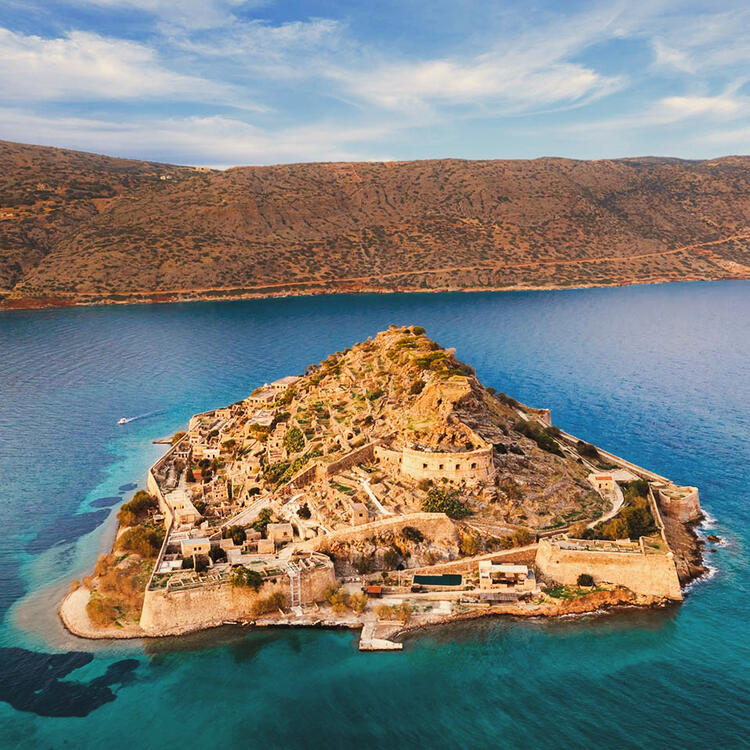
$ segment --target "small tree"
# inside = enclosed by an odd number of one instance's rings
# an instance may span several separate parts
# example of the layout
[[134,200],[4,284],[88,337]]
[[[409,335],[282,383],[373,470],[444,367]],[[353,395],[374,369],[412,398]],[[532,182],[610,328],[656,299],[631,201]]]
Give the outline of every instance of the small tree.
[[311,512],[307,503],[304,503],[297,511],[298,516],[303,519],[309,519],[311,516]]
[[513,538],[514,546],[525,546],[531,544],[535,541],[534,535],[527,530],[522,528],[515,531],[512,538]]
[[424,535],[418,528],[410,526],[405,526],[402,530],[402,534],[406,540],[415,543],[421,543],[424,539]]
[[226,551],[222,548],[218,546],[212,546],[209,552],[209,556],[214,563],[220,562],[224,562],[227,560],[227,556]]
[[578,586],[583,587],[594,587],[594,580],[591,574],[583,573],[578,576],[577,581]]
[[376,614],[379,619],[388,620],[392,619],[394,613],[393,608],[386,604],[381,604],[376,607]]
[[304,448],[305,442],[304,436],[299,428],[293,425],[285,434],[283,440],[283,447],[291,454],[300,452]]
[[197,573],[205,572],[209,567],[209,557],[205,555],[200,554],[195,556],[195,563],[194,568]]
[[272,518],[272,511],[268,508],[263,508],[260,512],[257,519],[253,524],[253,529],[261,533],[261,534],[265,539],[267,532],[267,527]]
[[459,548],[462,554],[466,556],[471,556],[476,555],[479,551],[479,540],[475,537],[469,534],[463,534],[460,540]]
[[371,559],[363,555],[358,558],[354,563],[354,567],[361,576],[371,571]]
[[368,598],[365,594],[361,593],[355,593],[350,596],[349,605],[353,611],[357,614],[361,614],[365,609],[367,604]]
[[237,587],[251,587],[258,593],[264,582],[263,576],[258,572],[247,568],[244,566],[240,565],[233,569],[230,579],[231,585]]
[[432,486],[429,490],[426,498],[422,504],[422,511],[429,512],[444,513],[454,519],[460,519],[472,514],[471,511],[460,499],[460,494],[457,489],[441,488]]
[[244,528],[238,525],[234,525],[229,527],[225,527],[222,531],[223,538],[231,538],[235,545],[242,545],[246,540],[247,536]]
[[410,604],[404,601],[396,608],[396,617],[400,620],[402,624],[408,623],[411,618],[413,610]]
[[400,561],[400,554],[396,549],[392,548],[387,549],[383,556],[383,565],[386,570],[391,570],[396,568]]

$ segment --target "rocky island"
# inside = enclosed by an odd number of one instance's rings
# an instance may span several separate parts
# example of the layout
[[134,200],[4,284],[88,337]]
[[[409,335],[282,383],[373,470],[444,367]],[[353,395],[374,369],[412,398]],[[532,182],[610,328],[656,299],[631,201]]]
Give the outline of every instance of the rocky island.
[[149,472],[146,486],[118,511],[120,526],[112,553],[99,557],[93,575],[74,583],[59,612],[73,633],[92,638],[174,635],[224,624],[361,627],[360,649],[399,649],[396,634],[412,628],[490,614],[545,616],[589,612],[620,605],[659,606],[682,600],[682,586],[702,574],[701,547],[692,527],[702,518],[697,488],[680,486],[554,427],[548,410],[529,407],[481,383],[473,370],[415,326],[392,327],[305,370],[258,388],[242,401],[195,416]]

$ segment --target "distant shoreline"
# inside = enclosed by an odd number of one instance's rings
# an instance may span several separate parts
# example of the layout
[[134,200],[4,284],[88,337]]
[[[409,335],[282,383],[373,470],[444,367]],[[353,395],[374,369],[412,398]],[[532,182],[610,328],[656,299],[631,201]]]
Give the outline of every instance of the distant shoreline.
[[[737,281],[750,281],[750,274],[746,276],[728,276],[724,278],[667,278],[644,281],[638,280],[626,282],[581,284],[569,286],[563,285],[517,285],[493,287],[439,288],[430,289],[424,288],[349,288],[342,284],[340,288],[330,289],[286,289],[280,290],[223,292],[216,290],[200,293],[187,292],[181,295],[153,292],[138,292],[127,295],[116,295],[124,299],[106,297],[90,299],[72,296],[25,297],[0,299],[0,310],[20,310],[24,311],[76,307],[125,306],[144,304],[169,304],[217,301],[236,301],[258,299],[279,299],[295,297],[310,297],[339,295],[392,294],[423,294],[542,291],[559,291],[604,288],[618,288],[634,286],[648,286],[677,283]],[[309,282],[298,282],[305,285]]]

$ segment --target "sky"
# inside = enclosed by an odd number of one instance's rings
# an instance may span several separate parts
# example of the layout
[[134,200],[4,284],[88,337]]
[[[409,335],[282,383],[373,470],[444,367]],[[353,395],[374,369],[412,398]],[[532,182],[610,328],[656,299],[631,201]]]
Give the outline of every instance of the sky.
[[475,159],[556,156],[586,159],[652,155],[699,159],[750,152],[750,2],[742,0],[397,0],[0,0],[0,139],[176,163],[215,166],[313,161],[398,160],[453,157]]

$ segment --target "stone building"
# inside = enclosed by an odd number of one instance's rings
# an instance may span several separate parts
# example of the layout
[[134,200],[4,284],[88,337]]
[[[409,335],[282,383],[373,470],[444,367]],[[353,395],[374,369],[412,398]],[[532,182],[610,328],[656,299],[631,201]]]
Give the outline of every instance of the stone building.
[[267,537],[275,543],[281,544],[293,541],[293,528],[291,523],[270,523],[267,527]]
[[350,506],[350,516],[352,525],[358,525],[367,523],[369,519],[369,515],[367,507],[363,503],[357,502],[352,502]]
[[435,480],[447,479],[452,481],[489,482],[494,480],[493,447],[488,445],[475,450],[462,452],[456,451],[438,452],[405,447],[399,450],[382,446],[374,446],[375,457],[386,466],[418,480],[424,479]]

